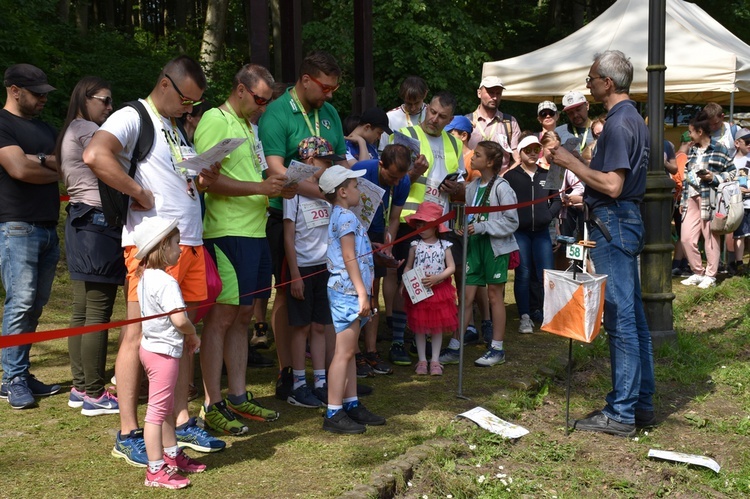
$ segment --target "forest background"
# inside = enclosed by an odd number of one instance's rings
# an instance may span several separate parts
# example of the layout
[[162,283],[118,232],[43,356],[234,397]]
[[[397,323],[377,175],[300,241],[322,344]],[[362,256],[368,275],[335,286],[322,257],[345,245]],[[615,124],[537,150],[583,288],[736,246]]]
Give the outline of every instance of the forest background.
[[[214,103],[220,103],[229,92],[232,77],[241,65],[250,61],[250,0],[0,0],[0,70],[24,61],[42,68],[58,91],[51,93],[42,118],[58,127],[64,119],[70,93],[81,76],[98,75],[111,82],[116,103],[148,95],[163,64],[176,55],[187,54],[203,61],[210,82],[206,96]],[[400,104],[397,87],[406,75],[415,74],[425,78],[432,92],[446,89],[457,95],[460,113],[471,112],[477,105],[476,91],[484,62],[524,54],[566,37],[612,5],[615,0],[502,0],[491,2],[460,0],[374,0],[373,5],[373,47],[375,87],[379,107],[387,110]],[[341,88],[334,95],[333,103],[343,118],[351,112],[354,83],[354,0],[269,0],[271,71],[280,81],[282,32],[279,10],[281,1],[301,1],[302,54],[319,48],[333,53],[342,68]],[[694,2],[746,43],[750,43],[750,3],[745,0],[698,0]],[[503,102],[503,110],[517,116],[523,127],[536,129],[536,105]],[[643,30],[647,29],[647,19],[643,19]],[[581,50],[598,51],[597,46]]]

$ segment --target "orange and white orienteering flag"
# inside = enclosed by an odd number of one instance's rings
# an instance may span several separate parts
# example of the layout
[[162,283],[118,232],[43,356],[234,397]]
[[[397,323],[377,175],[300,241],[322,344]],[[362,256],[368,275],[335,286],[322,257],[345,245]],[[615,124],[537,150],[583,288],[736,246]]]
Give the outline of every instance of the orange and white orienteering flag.
[[596,337],[600,329],[604,306],[604,295],[607,276],[580,272],[575,274],[569,271],[544,270],[544,320],[541,329],[547,332],[589,343]]

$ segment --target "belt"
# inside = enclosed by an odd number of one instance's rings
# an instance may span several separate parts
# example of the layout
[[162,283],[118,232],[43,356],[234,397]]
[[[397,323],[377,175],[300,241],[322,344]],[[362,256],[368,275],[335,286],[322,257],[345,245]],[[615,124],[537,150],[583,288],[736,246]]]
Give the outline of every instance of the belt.
[[57,222],[25,222],[32,226],[36,227],[45,228],[54,228],[57,226]]

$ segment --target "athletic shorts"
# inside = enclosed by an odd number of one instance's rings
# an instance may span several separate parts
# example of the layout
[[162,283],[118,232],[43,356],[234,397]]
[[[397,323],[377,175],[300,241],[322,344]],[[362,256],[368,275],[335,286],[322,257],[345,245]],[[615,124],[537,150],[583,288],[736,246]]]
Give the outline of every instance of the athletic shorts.
[[502,284],[507,282],[509,254],[507,254],[495,257],[491,245],[490,236],[483,234],[470,236],[467,255],[466,284],[473,286],[482,286],[490,284]]
[[359,317],[359,304],[357,295],[349,295],[338,292],[328,287],[327,292],[330,305],[331,316],[335,331],[337,334],[347,329],[359,318],[360,324],[360,331],[371,317]]
[[282,270],[285,262],[285,251],[283,229],[283,211],[268,207],[269,216],[266,227],[266,237],[270,250],[273,274],[275,285],[278,286],[283,282],[283,274]]
[[[191,246],[179,245],[182,251],[177,264],[164,270],[178,281],[184,300],[187,303],[204,301],[208,297],[204,250],[203,246]],[[138,251],[135,246],[126,246],[124,250],[125,262],[127,269],[128,294],[127,301],[138,302],[137,291],[137,286],[140,279],[135,274],[141,260],[136,260],[135,256]]]
[[232,305],[252,305],[255,298],[270,298],[271,278],[271,257],[267,239],[232,236],[224,237],[208,239],[204,241],[206,249],[214,259],[222,282],[222,290],[217,299],[217,303]]
[[333,324],[328,300],[327,285],[330,274],[325,264],[321,265],[298,268],[304,283],[304,300],[298,300],[291,295],[291,286],[286,286],[288,314],[289,326],[306,326],[312,323],[327,325]]

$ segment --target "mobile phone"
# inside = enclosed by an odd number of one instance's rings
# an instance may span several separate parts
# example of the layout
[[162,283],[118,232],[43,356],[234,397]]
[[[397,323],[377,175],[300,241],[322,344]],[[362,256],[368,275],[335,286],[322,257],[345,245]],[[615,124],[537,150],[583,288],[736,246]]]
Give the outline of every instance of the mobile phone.
[[568,244],[575,244],[576,240],[574,237],[570,236],[561,235],[557,235],[556,237],[556,241]]
[[709,173],[709,170],[705,169],[701,169],[696,172],[697,175],[701,176],[705,175]]
[[455,172],[456,173],[451,173],[447,175],[446,176],[443,180],[439,186],[439,188],[443,186],[444,185],[446,181],[455,181],[459,178],[459,173]]

